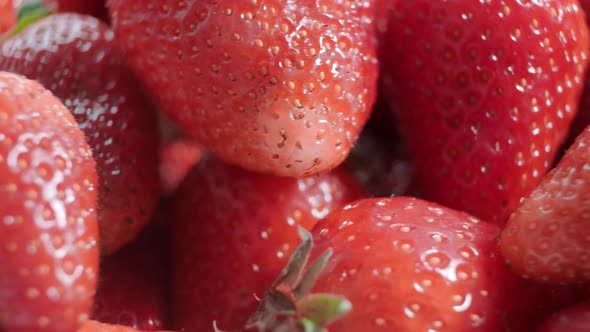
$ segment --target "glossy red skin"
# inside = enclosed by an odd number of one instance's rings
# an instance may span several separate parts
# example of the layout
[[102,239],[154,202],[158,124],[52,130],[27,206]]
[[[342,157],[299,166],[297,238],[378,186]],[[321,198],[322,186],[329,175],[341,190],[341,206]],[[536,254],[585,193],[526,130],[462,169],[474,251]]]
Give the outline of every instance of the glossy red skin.
[[[82,328],[81,328],[76,332],[143,332],[139,330],[128,326],[121,325],[117,325],[102,323],[92,320],[90,320],[84,324]],[[162,330],[161,332],[167,332]]]
[[583,132],[554,169],[545,176],[540,184],[524,201],[510,218],[502,235],[502,252],[515,271],[529,278],[552,282],[590,282],[590,258],[587,254],[590,250],[590,150],[590,127]]
[[[564,151],[571,146],[579,134],[581,134],[588,125],[590,125],[590,75],[587,74],[585,78],[583,94],[580,100],[579,111],[572,123],[568,137],[568,138],[564,144]],[[587,25],[589,21],[588,16],[590,13],[590,0],[579,0],[580,4],[582,8],[586,14],[586,19]]]
[[538,331],[539,332],[585,332],[590,331],[590,302],[585,302],[563,310],[553,315],[549,318],[546,321]]
[[113,32],[103,23],[92,17],[73,14],[56,14],[38,21],[14,37],[6,41],[0,51],[0,69],[18,73],[39,81],[61,99],[72,112],[93,150],[97,162],[100,180],[99,197],[99,221],[103,253],[110,254],[134,238],[150,219],[158,203],[159,191],[158,162],[158,136],[156,119],[139,85],[134,79],[113,39]]
[[96,295],[94,301],[94,309],[91,318],[100,322],[130,326],[134,328],[146,331],[154,331],[166,328],[168,324],[168,286],[169,280],[168,275],[166,231],[161,227],[151,226],[131,243],[112,255],[104,258],[101,262],[99,280]]
[[367,120],[375,99],[377,70],[375,30],[373,20],[376,11],[373,0],[363,2],[367,7],[348,2],[325,0],[304,0],[286,3],[280,0],[258,1],[223,0],[214,2],[193,0],[179,2],[175,0],[153,1],[110,0],[109,3],[114,29],[132,65],[160,106],[186,133],[196,138],[207,149],[225,161],[247,169],[288,176],[303,176],[332,169],[343,161]]
[[[395,3],[381,57],[384,70],[383,78],[385,95],[389,97],[402,136],[406,141],[426,198],[456,209],[469,212],[485,220],[502,225],[518,205],[520,199],[531,192],[546,172],[565,137],[576,111],[583,84],[588,54],[588,33],[583,13],[576,0],[523,1],[511,0],[500,2],[457,0],[448,1],[414,0],[400,0]],[[560,14],[559,18],[552,17],[553,9]],[[542,47],[547,41],[551,47]]]
[[160,147],[160,166],[159,170],[160,174],[161,190],[164,195],[169,195],[175,190],[182,181],[186,175],[200,160],[204,152],[202,146],[192,139],[188,138],[182,138],[169,142],[164,142]]
[[496,239],[500,231],[499,227],[479,220],[467,214],[414,198],[396,197],[360,200],[332,213],[315,226],[312,232],[316,243],[311,256],[316,257],[330,247],[335,251],[312,292],[325,292],[342,295],[352,302],[352,312],[327,327],[331,331],[345,332],[360,331],[394,331],[399,332],[432,331],[476,331],[481,332],[530,331],[545,314],[564,301],[570,301],[569,295],[560,290],[556,294],[540,292],[539,285],[529,285],[505,267],[499,253]]
[[0,196],[3,200],[0,209],[0,328],[3,332],[24,331],[74,331],[87,319],[95,290],[99,256],[97,216],[97,175],[92,153],[70,112],[59,100],[37,83],[16,75],[0,72]]
[[206,158],[190,173],[170,200],[170,217],[173,299],[173,329],[192,331],[212,331],[212,322],[216,320],[220,329],[226,331],[239,330],[258,305],[255,296],[261,296],[286,264],[293,249],[299,241],[297,225],[311,229],[317,221],[331,211],[363,195],[361,187],[343,168],[332,173],[300,179],[259,174],[233,167],[211,158]]
[[17,14],[15,9],[12,3],[12,0],[0,0],[0,39],[3,34],[9,32],[17,22]]

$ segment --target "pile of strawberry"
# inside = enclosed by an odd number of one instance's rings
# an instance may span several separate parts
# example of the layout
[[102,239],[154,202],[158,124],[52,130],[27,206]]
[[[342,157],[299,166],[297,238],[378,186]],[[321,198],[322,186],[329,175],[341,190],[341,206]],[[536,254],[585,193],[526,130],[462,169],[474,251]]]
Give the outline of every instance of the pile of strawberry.
[[590,35],[584,11],[590,13],[590,0],[107,0],[0,0],[0,332],[132,332],[136,331],[399,332],[569,332],[590,331],[590,72]]

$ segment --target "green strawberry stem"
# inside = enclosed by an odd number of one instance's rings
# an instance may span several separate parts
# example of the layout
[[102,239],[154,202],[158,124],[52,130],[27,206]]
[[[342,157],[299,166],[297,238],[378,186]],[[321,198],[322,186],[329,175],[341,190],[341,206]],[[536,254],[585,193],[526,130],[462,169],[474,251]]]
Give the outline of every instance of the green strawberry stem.
[[42,1],[33,1],[23,5],[19,8],[18,15],[18,21],[16,25],[10,34],[10,36],[14,36],[27,27],[33,23],[45,17],[50,15],[53,11]]
[[[255,313],[251,316],[246,324],[246,329],[255,329],[260,332],[327,332],[325,325],[337,319],[351,311],[352,307],[351,302],[340,296],[329,294],[308,294],[328,261],[332,254],[332,248],[327,250],[306,269],[313,245],[313,237],[305,228],[299,227],[299,233],[302,240],[291,256],[287,265],[266,292]],[[217,327],[217,323],[213,322],[215,332],[225,332]]]
[[330,294],[308,294],[331,256],[333,251],[329,248],[306,269],[313,245],[313,236],[300,226],[299,233],[302,240],[292,255],[288,263],[272,286],[265,294],[256,312],[251,316],[246,325],[247,329],[256,329],[260,332],[326,332],[325,325],[349,312],[352,308],[352,304],[345,298]]

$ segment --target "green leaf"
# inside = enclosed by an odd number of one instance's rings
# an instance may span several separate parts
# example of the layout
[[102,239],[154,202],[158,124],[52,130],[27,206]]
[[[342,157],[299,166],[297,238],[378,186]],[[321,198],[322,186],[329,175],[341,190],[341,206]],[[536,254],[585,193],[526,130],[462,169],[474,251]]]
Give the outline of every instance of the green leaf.
[[298,307],[303,317],[312,321],[317,325],[322,326],[346,314],[352,310],[352,306],[351,302],[344,298],[339,296],[328,294],[311,294],[301,299],[298,303]]
[[302,240],[295,250],[290,258],[286,267],[282,271],[278,279],[273,283],[273,288],[281,284],[286,284],[290,289],[294,289],[299,280],[303,270],[309,258],[313,244],[313,238],[311,234],[302,227],[299,227],[299,233]]
[[[265,294],[256,311],[246,322],[245,329],[255,329],[261,332],[328,332],[323,327],[323,325],[336,319],[349,312],[352,307],[351,302],[342,297],[328,294],[307,295],[317,280],[322,270],[333,253],[332,248],[328,249],[320,256],[306,269],[313,245],[313,236],[303,228],[299,226],[299,233],[301,237],[301,242],[294,251],[286,267]],[[215,332],[222,332],[215,327]]]
[[310,292],[311,289],[315,283],[330,257],[332,256],[333,250],[329,247],[322,255],[315,260],[309,268],[301,279],[299,283],[294,291],[294,295],[296,299],[300,299]]
[[308,319],[303,318],[300,322],[304,330],[304,332],[325,332],[325,329],[321,326],[317,324],[313,321]]
[[265,295],[262,301],[259,305],[256,311],[248,320],[246,324],[247,329],[256,327],[259,331],[267,331],[277,323],[277,317],[282,316],[295,315],[297,309],[293,300],[288,296],[280,291],[271,288]]
[[52,11],[44,2],[40,1],[33,1],[25,4],[20,7],[18,13],[18,21],[11,34],[12,37],[33,23],[45,17],[51,15]]

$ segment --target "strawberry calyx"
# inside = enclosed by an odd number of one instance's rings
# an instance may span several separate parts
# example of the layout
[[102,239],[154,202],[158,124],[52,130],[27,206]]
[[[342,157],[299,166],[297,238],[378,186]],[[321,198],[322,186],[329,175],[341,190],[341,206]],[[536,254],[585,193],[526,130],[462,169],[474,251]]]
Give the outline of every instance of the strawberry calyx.
[[27,27],[33,23],[38,21],[43,18],[52,14],[53,10],[49,7],[42,1],[34,1],[23,4],[19,9],[17,16],[18,22],[10,33],[10,36],[14,36]]
[[[281,272],[279,276],[265,293],[256,311],[249,319],[246,324],[245,329],[250,330],[256,330],[260,332],[327,332],[326,325],[346,314],[352,309],[352,303],[343,297],[337,295],[320,293],[310,295],[310,291],[332,254],[332,249],[327,250],[307,267],[313,244],[313,237],[308,231],[300,226],[299,233],[302,240],[292,255],[287,265]],[[223,332],[215,326],[215,332]]]

